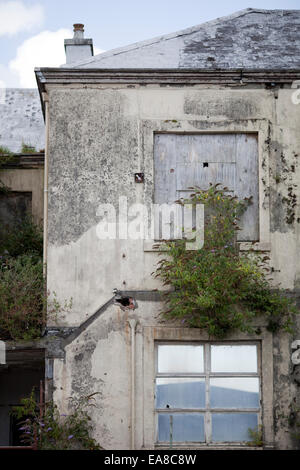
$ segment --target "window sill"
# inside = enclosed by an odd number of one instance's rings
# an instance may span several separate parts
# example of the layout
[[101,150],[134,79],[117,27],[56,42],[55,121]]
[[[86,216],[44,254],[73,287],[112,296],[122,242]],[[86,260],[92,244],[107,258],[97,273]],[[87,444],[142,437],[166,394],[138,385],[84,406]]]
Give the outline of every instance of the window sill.
[[163,242],[152,240],[144,240],[143,244],[143,248],[144,252],[156,252],[167,251],[167,248],[165,247]]
[[240,242],[239,245],[240,251],[247,251],[252,250],[257,251],[270,252],[271,250],[271,243],[269,242],[254,242],[256,243],[248,242]]
[[272,446],[252,446],[245,444],[237,444],[224,443],[220,444],[198,444],[184,445],[186,444],[178,445],[173,445],[171,448],[169,445],[157,444],[153,445],[155,450],[247,450],[245,451],[252,450],[267,450],[265,449],[271,450],[275,448]]
[[[254,242],[256,243],[248,242],[239,242],[239,245],[240,251],[248,251],[252,250],[256,251],[269,252],[271,251],[271,246],[270,242]],[[167,251],[167,248],[165,247],[163,242],[151,240],[144,240],[143,247],[144,252],[158,252]]]

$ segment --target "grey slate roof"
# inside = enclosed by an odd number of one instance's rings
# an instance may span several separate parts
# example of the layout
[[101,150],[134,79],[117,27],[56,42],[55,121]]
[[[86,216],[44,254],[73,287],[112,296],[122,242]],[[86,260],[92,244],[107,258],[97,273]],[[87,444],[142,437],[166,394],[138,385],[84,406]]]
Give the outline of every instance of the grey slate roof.
[[162,36],[96,55],[90,59],[74,64],[66,65],[62,67],[79,68],[185,68],[196,69],[237,68],[260,69],[291,69],[300,68],[300,10],[274,10],[246,9],[225,17],[220,18],[175,33]]
[[44,127],[44,122],[41,107],[38,89],[6,88],[1,96],[0,105],[0,145],[7,147],[14,152],[21,152],[22,141],[26,144],[34,146],[38,150],[44,149],[45,134]]

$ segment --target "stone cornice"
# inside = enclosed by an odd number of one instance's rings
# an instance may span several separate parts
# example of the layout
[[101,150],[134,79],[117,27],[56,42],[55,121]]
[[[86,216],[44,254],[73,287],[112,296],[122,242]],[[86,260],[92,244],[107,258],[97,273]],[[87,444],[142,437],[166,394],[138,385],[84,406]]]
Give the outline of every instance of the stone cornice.
[[274,69],[270,70],[254,69],[100,69],[86,68],[76,69],[59,67],[61,68],[36,68],[35,72],[43,110],[44,112],[44,105],[42,97],[42,93],[47,91],[45,85],[69,85],[122,84],[143,85],[154,84],[158,84],[162,86],[198,85],[223,85],[244,87],[248,85],[261,86],[272,88],[277,86],[290,85],[295,81],[300,79],[300,69]]
[[256,84],[273,83],[278,84],[291,83],[296,80],[300,80],[300,69],[271,70],[231,69],[142,69],[96,69],[88,68],[84,69],[58,68],[39,68],[35,70],[38,85],[47,84],[62,84],[81,83],[86,84],[109,83],[122,83],[149,84],[153,83],[164,84],[232,84],[236,83],[245,84]]

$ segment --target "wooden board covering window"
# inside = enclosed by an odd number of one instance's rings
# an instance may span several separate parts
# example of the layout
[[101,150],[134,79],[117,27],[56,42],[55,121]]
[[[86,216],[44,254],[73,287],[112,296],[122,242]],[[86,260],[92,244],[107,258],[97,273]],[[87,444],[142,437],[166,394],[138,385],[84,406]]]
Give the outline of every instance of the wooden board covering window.
[[234,133],[230,134],[155,134],[154,141],[154,202],[158,204],[171,203],[180,198],[188,195],[187,188],[196,185],[203,189],[207,189],[210,183],[214,184],[219,183],[224,186],[228,187],[230,193],[236,195],[239,199],[252,196],[252,203],[243,216],[239,224],[242,230],[238,232],[238,241],[257,241],[259,237],[259,227],[258,206],[259,202],[258,187],[258,143],[256,134]]

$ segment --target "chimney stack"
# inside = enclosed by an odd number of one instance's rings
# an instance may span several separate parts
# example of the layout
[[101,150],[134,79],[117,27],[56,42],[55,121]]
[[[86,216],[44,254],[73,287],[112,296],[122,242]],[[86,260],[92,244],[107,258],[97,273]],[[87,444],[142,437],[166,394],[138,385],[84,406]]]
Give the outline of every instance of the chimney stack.
[[73,26],[74,35],[72,39],[65,39],[64,44],[66,56],[66,64],[82,61],[86,59],[90,58],[94,55],[93,48],[93,40],[91,39],[84,38],[84,25],[80,23],[75,23]]

